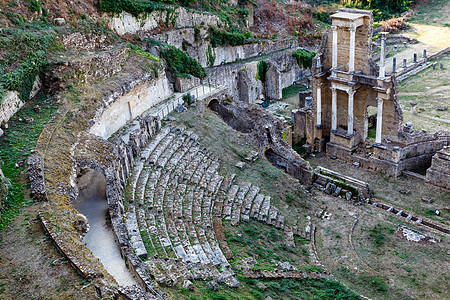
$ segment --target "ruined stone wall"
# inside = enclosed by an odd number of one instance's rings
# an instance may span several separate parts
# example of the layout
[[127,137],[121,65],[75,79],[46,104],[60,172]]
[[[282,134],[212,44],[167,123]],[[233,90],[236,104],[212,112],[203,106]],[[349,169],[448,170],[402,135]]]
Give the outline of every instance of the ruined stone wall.
[[432,161],[431,167],[427,170],[426,177],[430,183],[450,190],[450,149],[448,146],[443,148],[443,149],[439,151],[433,156]]
[[244,64],[233,64],[211,68],[206,71],[208,75],[206,79],[217,85],[230,86],[230,96],[235,100],[253,103],[257,97],[261,95],[263,91],[262,81],[256,80],[257,68],[257,62],[251,62]]
[[289,125],[264,110],[253,104],[237,103],[230,104],[223,102],[214,106],[214,109],[223,120],[234,129],[245,133],[249,133],[251,137],[250,142],[260,150],[273,165],[283,170],[287,173],[296,178],[303,184],[307,185],[312,183],[313,171],[308,162],[293,150],[291,146],[285,138],[286,133],[286,129]]
[[159,69],[159,78],[146,78],[131,84],[131,90],[120,96],[116,95],[107,100],[103,108],[98,111],[94,120],[94,124],[91,128],[89,132],[106,139],[125,124],[126,122],[135,118],[150,108],[158,104],[173,95],[173,89],[166,76],[164,69]]
[[20,109],[25,103],[21,101],[19,97],[18,96],[18,92],[14,91],[8,91],[5,95],[1,100],[0,105],[0,125],[3,124],[7,123],[12,116],[20,110]]
[[[16,91],[7,91],[4,96],[0,100],[0,126],[6,124],[12,116],[16,113],[22,108],[25,103],[19,98],[19,93]],[[36,78],[29,96],[29,98],[33,98],[39,91],[41,87],[41,83],[39,78]],[[0,136],[3,134],[0,130]]]
[[[216,85],[221,85],[230,87],[230,96],[235,100],[252,103],[263,93],[263,86],[261,81],[256,79],[258,61],[252,61],[247,63],[237,63],[214,67],[207,70],[207,76],[203,81]],[[265,61],[272,64],[276,70],[275,73],[279,74],[279,78],[274,78],[266,85],[270,90],[270,94],[275,97],[281,96],[282,89],[293,84],[294,81],[299,80],[308,74],[310,70],[304,70],[299,68],[290,51],[281,51],[274,54],[269,58],[265,58]],[[277,100],[280,98],[272,98]],[[275,82],[278,84],[273,84]]]
[[218,16],[212,14],[188,11],[187,9],[179,7],[172,13],[165,11],[159,11],[157,10],[145,16],[135,17],[125,11],[112,17],[107,14],[103,14],[103,18],[107,20],[108,27],[115,31],[120,35],[129,34],[136,34],[140,32],[149,32],[159,28],[161,24],[165,24],[167,19],[169,20],[171,26],[176,29],[186,28],[194,26],[212,26],[217,27],[221,22]]

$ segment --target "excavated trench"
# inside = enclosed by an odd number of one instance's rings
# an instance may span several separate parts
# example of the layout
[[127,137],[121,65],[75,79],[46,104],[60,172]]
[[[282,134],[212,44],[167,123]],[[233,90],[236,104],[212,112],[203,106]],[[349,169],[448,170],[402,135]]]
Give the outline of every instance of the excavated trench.
[[115,279],[120,286],[129,286],[138,284],[126,266],[124,261],[121,256],[119,248],[116,243],[112,227],[109,219],[108,206],[106,199],[106,181],[103,173],[99,170],[94,170],[90,169],[78,179],[79,194],[74,204],[75,208],[88,219],[90,229],[83,238],[87,246],[100,261],[106,269]]

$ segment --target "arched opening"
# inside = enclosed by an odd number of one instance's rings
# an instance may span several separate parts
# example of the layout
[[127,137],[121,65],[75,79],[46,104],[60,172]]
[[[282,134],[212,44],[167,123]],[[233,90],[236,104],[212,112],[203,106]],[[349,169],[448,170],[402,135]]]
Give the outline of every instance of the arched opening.
[[219,101],[217,99],[213,99],[208,103],[208,107],[212,110],[217,113],[219,112]]
[[87,246],[100,261],[106,269],[116,280],[120,286],[128,286],[138,284],[130,272],[127,268],[116,243],[109,216],[109,210],[106,195],[106,180],[102,171],[90,168],[83,168],[79,173],[77,180],[77,184],[79,191],[78,196],[74,203],[75,208],[86,217],[89,223],[89,231],[84,235],[83,240]]

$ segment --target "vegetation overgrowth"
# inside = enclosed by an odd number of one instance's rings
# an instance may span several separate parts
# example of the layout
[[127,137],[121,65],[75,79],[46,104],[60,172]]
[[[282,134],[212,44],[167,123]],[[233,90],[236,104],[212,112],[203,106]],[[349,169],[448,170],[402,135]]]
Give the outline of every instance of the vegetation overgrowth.
[[205,70],[198,61],[188,55],[183,51],[173,46],[167,45],[162,45],[160,52],[161,57],[166,61],[168,69],[170,70],[175,77],[184,78],[189,78],[191,75],[198,78],[203,79],[207,75]]
[[299,66],[300,67],[307,68],[311,68],[312,66],[312,61],[314,57],[317,53],[313,51],[309,51],[302,49],[298,49],[292,53],[293,57],[296,59]]
[[25,161],[35,146],[44,125],[49,122],[57,108],[52,97],[47,96],[42,93],[40,93],[31,101],[10,120],[8,131],[0,139],[0,159],[3,163],[2,169],[6,177],[10,179],[11,183],[10,191],[2,205],[0,223],[0,230],[4,229],[14,217],[20,209],[24,203],[24,192],[27,187],[22,184],[21,176],[25,168]]
[[409,9],[414,0],[342,0],[341,3],[347,7],[351,7],[363,9],[373,10],[373,16],[375,21],[379,21],[391,18],[399,15],[403,12]]
[[243,45],[252,42],[251,37],[251,33],[247,31],[244,35],[240,32],[236,31],[231,32],[224,30],[217,29],[213,27],[209,27],[209,39],[211,43],[212,47],[225,46],[234,46]]

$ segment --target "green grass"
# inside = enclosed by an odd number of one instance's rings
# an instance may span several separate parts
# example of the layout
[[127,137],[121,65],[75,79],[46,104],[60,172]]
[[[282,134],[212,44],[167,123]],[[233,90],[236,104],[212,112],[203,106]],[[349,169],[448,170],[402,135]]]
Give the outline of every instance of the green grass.
[[[25,162],[28,156],[35,146],[43,127],[51,118],[56,109],[53,98],[40,92],[39,94],[12,118],[9,123],[9,127],[5,132],[4,136],[0,138],[0,159],[3,163],[2,169],[6,177],[10,179],[12,187],[2,208],[1,213],[0,230],[4,229],[20,210],[23,204],[30,204],[24,202],[25,197],[23,193],[26,188],[22,174],[26,167],[25,163],[20,167],[16,168],[15,164],[19,162]],[[34,106],[39,105],[40,109],[39,113],[35,113]],[[32,122],[25,122],[26,118],[33,118]]]
[[423,5],[418,8],[416,15],[412,17],[409,21],[412,23],[422,24],[429,25],[435,25],[448,26],[448,23],[450,23],[449,14],[445,12],[449,5],[448,6],[449,0],[429,0],[431,1],[426,1],[426,5]]
[[288,87],[287,87],[282,90],[282,97],[281,101],[282,101],[288,98],[298,95],[299,92],[305,91],[308,89],[302,85],[293,85]]
[[249,223],[242,222],[233,227],[229,222],[224,222],[224,230],[226,238],[235,258],[229,262],[234,266],[240,264],[242,259],[249,257],[255,258],[257,262],[252,268],[252,270],[274,270],[277,266],[276,261],[288,261],[299,269],[308,266],[309,259],[309,255],[303,241],[299,240],[295,247],[286,246],[284,240],[284,231],[257,221],[252,219]]

